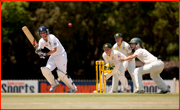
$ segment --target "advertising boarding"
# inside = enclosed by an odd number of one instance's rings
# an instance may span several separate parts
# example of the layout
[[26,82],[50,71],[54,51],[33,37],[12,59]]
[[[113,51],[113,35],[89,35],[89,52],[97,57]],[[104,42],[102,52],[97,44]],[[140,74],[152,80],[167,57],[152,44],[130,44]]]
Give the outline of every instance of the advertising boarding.
[[1,93],[38,93],[38,81],[36,80],[1,80]]

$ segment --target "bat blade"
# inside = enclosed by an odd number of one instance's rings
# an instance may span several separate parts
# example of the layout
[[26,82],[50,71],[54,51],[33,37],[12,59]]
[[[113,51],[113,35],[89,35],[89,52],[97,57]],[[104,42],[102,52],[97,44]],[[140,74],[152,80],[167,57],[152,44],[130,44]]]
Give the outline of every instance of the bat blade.
[[24,26],[23,28],[22,26],[22,29],[26,36],[29,40],[35,49],[38,48],[38,43],[37,42],[27,27],[28,26]]

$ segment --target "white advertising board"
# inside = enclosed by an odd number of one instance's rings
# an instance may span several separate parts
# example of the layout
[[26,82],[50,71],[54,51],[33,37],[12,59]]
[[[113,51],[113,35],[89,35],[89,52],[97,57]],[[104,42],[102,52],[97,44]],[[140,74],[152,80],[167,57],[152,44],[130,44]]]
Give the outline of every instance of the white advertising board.
[[1,93],[38,93],[38,81],[36,80],[1,80]]
[[[144,86],[145,92],[152,93],[160,92],[161,90],[158,88],[156,83],[152,80],[143,80],[143,84]],[[175,84],[173,80],[164,80],[165,83],[169,89],[171,93],[174,93],[175,91]]]

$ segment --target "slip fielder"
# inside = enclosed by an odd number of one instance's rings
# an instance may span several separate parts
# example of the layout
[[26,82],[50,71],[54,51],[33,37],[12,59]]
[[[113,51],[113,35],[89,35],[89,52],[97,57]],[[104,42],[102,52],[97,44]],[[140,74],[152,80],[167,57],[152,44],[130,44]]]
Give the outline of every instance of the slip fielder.
[[131,48],[135,50],[134,54],[129,56],[125,58],[121,58],[119,59],[123,62],[124,61],[133,59],[137,57],[137,58],[145,64],[144,66],[136,68],[134,71],[135,76],[135,82],[137,86],[137,91],[134,93],[144,93],[144,90],[142,80],[142,75],[150,73],[150,76],[151,78],[157,85],[161,90],[160,92],[161,94],[165,94],[165,93],[169,92],[169,91],[165,83],[162,78],[161,78],[159,74],[163,71],[164,67],[164,63],[159,59],[153,55],[145,49],[142,48],[142,43],[141,39],[137,38],[134,38],[130,40]]
[[[116,33],[114,36],[116,42],[113,46],[113,49],[118,51],[125,55],[126,57],[133,54],[130,46],[127,42],[123,41],[123,35],[120,33]],[[134,87],[134,91],[136,91],[137,88],[134,79],[135,81],[134,77],[135,61],[135,59],[132,59],[128,64],[128,65],[127,69],[130,75],[133,82]],[[118,88],[118,85],[119,81],[116,74],[114,74],[112,78],[112,88],[110,92],[108,93],[116,93]]]

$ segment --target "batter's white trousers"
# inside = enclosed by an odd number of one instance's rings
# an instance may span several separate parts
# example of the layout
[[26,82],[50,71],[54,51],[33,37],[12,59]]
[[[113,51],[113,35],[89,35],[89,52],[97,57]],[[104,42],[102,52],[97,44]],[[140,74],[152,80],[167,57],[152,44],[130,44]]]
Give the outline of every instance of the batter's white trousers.
[[163,71],[164,67],[164,63],[160,60],[156,60],[156,61],[149,64],[147,64],[141,67],[135,69],[134,71],[135,77],[136,75],[135,79],[137,87],[137,90],[144,90],[142,79],[142,75],[150,73],[150,76],[152,80],[156,83],[159,88],[163,91],[167,90],[167,87],[165,83],[162,78],[161,78],[159,74]]
[[52,71],[57,67],[58,70],[61,71],[66,74],[67,72],[67,55],[65,51],[64,53],[57,55],[51,55],[48,60],[46,66],[46,67],[50,69],[50,71]]
[[[127,69],[130,75],[133,82],[134,88],[135,91],[137,88],[135,81],[134,73],[135,67],[135,59],[134,59],[132,60],[128,63],[128,65]],[[114,74],[112,78],[112,87],[111,91],[117,91],[119,82],[119,80],[117,76],[117,74]],[[126,68],[125,67],[125,69],[126,69]]]

